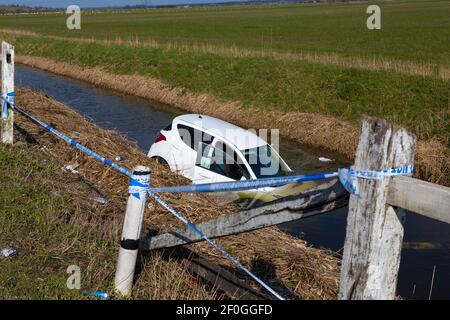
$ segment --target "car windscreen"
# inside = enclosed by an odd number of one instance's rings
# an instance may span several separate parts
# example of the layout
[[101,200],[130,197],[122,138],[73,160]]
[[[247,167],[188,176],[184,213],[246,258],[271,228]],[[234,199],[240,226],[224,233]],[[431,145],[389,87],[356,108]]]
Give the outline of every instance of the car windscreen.
[[286,175],[286,171],[282,167],[280,159],[276,153],[272,151],[272,148],[268,145],[264,145],[258,147],[242,150],[241,151],[257,178],[266,178],[277,177]]

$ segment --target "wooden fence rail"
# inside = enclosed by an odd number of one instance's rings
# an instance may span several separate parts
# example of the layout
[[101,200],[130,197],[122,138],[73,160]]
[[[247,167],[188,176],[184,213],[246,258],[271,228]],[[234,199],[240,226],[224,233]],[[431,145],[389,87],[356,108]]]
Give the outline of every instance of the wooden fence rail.
[[388,192],[387,203],[393,206],[403,208],[410,211],[415,212],[433,219],[450,224],[450,188],[434,184],[410,177],[403,176],[393,177],[390,183]]

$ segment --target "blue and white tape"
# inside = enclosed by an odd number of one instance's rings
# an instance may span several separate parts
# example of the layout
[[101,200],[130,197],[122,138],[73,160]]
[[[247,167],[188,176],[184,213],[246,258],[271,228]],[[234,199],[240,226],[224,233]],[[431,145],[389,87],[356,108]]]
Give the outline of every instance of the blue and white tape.
[[216,243],[211,240],[193,225],[189,221],[173,208],[156,195],[148,191],[148,181],[136,179],[137,177],[127,170],[114,163],[82,145],[64,135],[42,121],[21,109],[16,106],[14,106],[17,110],[20,113],[51,132],[71,145],[109,166],[121,173],[131,178],[130,183],[129,190],[132,194],[136,193],[140,195],[144,190],[160,204],[190,228],[197,233],[211,245],[220,252],[228,259],[250,276],[252,278],[274,295],[277,299],[284,300],[284,298],[276,292],[259,278],[246,268],[236,259]]
[[139,200],[146,196],[147,191],[148,191],[150,179],[150,174],[142,175],[133,174],[130,180],[129,189],[129,193]]
[[76,148],[89,155],[109,166],[127,176],[132,177],[132,173],[129,171],[116,164],[110,160],[105,158],[84,146],[80,144],[76,141],[66,136],[55,129],[51,126],[42,121],[18,107],[14,106],[17,111],[31,120],[36,123],[43,127],[52,133]]
[[14,92],[11,92],[4,96],[2,96],[3,103],[2,104],[2,119],[5,120],[7,119],[9,115],[8,112],[8,106],[12,108],[14,108]]
[[380,170],[356,170],[352,167],[348,168],[343,168],[338,170],[339,179],[341,183],[348,192],[359,197],[360,195],[359,190],[358,179],[363,179],[380,180],[389,177],[400,175],[412,175],[414,167],[410,164],[411,165],[405,165],[397,168]]
[[237,181],[189,185],[170,187],[151,188],[150,191],[155,192],[190,193],[201,193],[220,192],[239,191],[255,189],[267,187],[274,187],[294,183],[323,180],[339,176],[337,172],[329,172],[325,173],[292,176],[272,178],[266,178],[254,180]]
[[263,179],[232,182],[190,185],[185,186],[154,188],[148,189],[149,186],[148,175],[134,175],[129,171],[114,163],[66,136],[45,123],[14,105],[8,98],[3,97],[1,98],[22,114],[76,148],[109,166],[121,173],[131,178],[130,181],[129,192],[139,199],[146,192],[160,204],[200,236],[232,262],[281,301],[285,299],[245,267],[241,263],[194,226],[183,216],[177,211],[157,196],[154,192],[215,192],[236,191],[278,186],[293,183],[328,179],[329,178],[338,177],[343,185],[350,193],[359,195],[358,184],[358,178],[369,179],[381,179],[392,176],[399,175],[409,175],[413,173],[413,165],[406,165],[398,168],[374,171],[360,170],[355,170],[351,168],[340,169],[336,172],[323,173],[306,175]]
[[259,278],[244,266],[236,259],[232,256],[226,251],[210,239],[202,232],[193,225],[189,221],[173,208],[166,203],[160,198],[155,194],[149,191],[149,194],[160,204],[170,212],[177,218],[199,235],[206,241],[224,255],[228,259],[247,274],[258,283],[272,294],[279,300],[285,300],[284,298]]

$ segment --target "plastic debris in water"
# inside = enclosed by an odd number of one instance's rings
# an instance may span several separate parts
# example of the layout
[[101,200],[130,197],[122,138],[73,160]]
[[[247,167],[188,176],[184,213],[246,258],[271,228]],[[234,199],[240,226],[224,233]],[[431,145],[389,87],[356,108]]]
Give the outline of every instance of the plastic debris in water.
[[100,291],[90,291],[86,289],[82,291],[82,294],[85,296],[87,296],[104,300],[108,299],[109,297],[108,293]]
[[115,159],[115,161],[119,162],[125,159],[122,158],[124,157],[118,156],[116,156]]
[[327,158],[323,157],[319,157],[318,160],[322,162],[331,162],[334,160]]
[[89,200],[100,203],[101,204],[105,204],[109,202],[109,200],[104,197],[98,196],[91,196],[90,195]]
[[5,248],[0,251],[0,256],[3,257],[11,257],[18,256],[18,250],[14,248],[8,247],[9,248]]

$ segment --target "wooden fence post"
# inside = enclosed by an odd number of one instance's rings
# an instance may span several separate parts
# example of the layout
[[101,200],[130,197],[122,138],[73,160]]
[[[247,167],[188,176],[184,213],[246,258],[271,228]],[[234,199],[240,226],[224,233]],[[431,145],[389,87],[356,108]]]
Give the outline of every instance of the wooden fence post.
[[150,170],[148,167],[138,166],[133,169],[133,175],[130,181],[130,194],[128,199],[124,222],[115,278],[115,290],[123,296],[129,296],[131,293],[139,245],[139,241],[147,196],[146,188],[140,187],[136,187],[134,181],[148,185],[150,181]]
[[[339,299],[394,299],[395,297],[403,234],[403,226],[398,216],[401,212],[396,213],[393,207],[386,204],[388,188],[391,177],[380,180],[361,179],[358,179],[360,194],[360,198],[350,195],[346,234],[341,271]],[[374,170],[394,168],[413,163],[416,143],[416,137],[404,129],[393,125],[385,120],[368,117],[362,118],[361,134],[356,154],[355,165],[355,170]]]
[[[2,92],[1,90],[2,97],[7,97],[14,102],[14,47],[8,43],[2,41]],[[2,143],[13,144],[13,125],[14,117],[13,110],[3,99],[1,104],[2,108],[2,114],[1,137]]]

